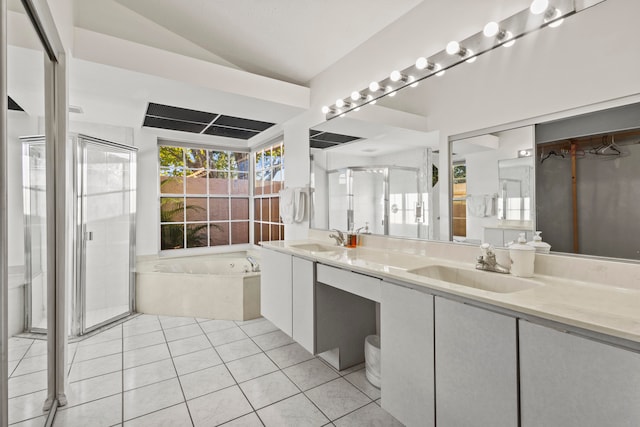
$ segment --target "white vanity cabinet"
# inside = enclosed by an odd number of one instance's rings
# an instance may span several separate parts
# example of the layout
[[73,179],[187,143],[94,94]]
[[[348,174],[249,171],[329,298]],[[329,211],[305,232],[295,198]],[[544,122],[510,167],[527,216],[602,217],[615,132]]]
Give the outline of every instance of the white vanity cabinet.
[[435,297],[435,337],[436,423],[438,427],[473,427],[477,426],[510,427],[518,427],[518,390],[517,319],[439,297]]
[[261,253],[261,314],[281,330],[292,337],[292,282],[292,262],[293,256],[275,251],[263,249]]
[[434,390],[434,325],[433,296],[425,293],[391,283],[382,282],[380,323],[381,329],[381,383],[382,407],[407,427],[419,426],[426,427],[435,425]]
[[574,427],[636,427],[640,425],[640,354],[521,320],[519,320],[521,389],[521,427],[547,427],[551,426]]
[[292,328],[292,338],[308,351],[313,354],[316,354],[315,347],[315,283],[314,262],[293,256],[292,263],[292,319],[293,323]]

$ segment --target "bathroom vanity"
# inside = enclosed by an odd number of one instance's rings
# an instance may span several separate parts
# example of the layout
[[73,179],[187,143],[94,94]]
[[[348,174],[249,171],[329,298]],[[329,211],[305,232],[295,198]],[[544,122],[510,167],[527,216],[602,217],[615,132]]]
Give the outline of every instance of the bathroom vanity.
[[323,356],[339,370],[362,361],[365,336],[376,331],[376,303],[380,303],[382,407],[407,426],[637,426],[640,421],[640,290],[635,265],[614,262],[608,274],[629,275],[629,286],[612,286],[584,281],[584,277],[602,278],[603,272],[579,275],[580,269],[589,270],[588,260],[574,258],[561,273],[559,256],[537,256],[536,276],[527,279],[473,270],[477,248],[445,243],[412,241],[366,236],[363,247],[348,249],[332,245],[328,240],[263,242],[262,314],[309,351]]

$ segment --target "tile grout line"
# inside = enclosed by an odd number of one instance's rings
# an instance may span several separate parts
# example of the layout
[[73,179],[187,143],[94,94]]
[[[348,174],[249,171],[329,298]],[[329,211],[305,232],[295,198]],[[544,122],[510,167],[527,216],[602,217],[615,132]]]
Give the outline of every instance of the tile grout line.
[[[187,400],[182,384],[179,373],[177,371],[169,343],[166,339],[166,335],[161,321],[160,320],[161,330],[165,339],[165,344],[169,353],[172,366],[173,366],[180,389],[183,396],[185,406],[187,410],[192,426],[196,426],[195,425],[192,414],[189,406]],[[163,408],[161,409],[167,409]],[[195,322],[195,317],[194,320]],[[197,325],[197,320],[196,323]]]

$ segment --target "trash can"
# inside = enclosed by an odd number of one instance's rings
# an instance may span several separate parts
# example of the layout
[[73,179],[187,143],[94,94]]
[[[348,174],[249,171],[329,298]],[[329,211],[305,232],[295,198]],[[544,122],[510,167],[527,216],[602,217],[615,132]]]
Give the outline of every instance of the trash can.
[[381,363],[380,356],[380,337],[377,335],[370,335],[365,338],[365,354],[366,376],[367,380],[373,385],[378,388],[380,388],[380,382],[381,376],[380,367]]

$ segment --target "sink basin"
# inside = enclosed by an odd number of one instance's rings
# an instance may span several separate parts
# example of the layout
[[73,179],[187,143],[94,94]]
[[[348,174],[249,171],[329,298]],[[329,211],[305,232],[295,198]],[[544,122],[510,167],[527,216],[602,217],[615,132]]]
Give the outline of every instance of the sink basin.
[[302,244],[292,245],[289,247],[296,249],[303,250],[311,252],[338,252],[343,250],[343,248],[336,246],[318,244],[312,243],[307,244]]
[[434,265],[406,271],[421,276],[439,280],[450,283],[498,293],[511,293],[534,288],[541,285],[541,284],[532,280],[515,277],[511,275],[476,270],[464,269],[439,265]]

